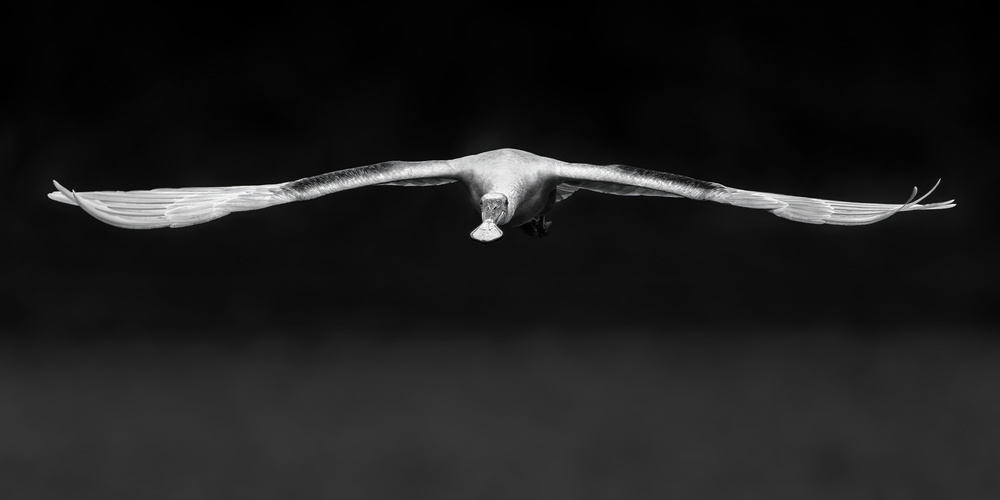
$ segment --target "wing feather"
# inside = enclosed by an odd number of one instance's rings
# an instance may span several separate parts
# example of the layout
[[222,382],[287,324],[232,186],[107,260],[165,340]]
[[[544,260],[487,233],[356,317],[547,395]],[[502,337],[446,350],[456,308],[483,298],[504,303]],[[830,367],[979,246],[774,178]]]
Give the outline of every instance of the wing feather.
[[306,200],[340,191],[377,184],[415,186],[438,185],[455,181],[453,170],[447,162],[436,161],[416,162],[392,161],[337,171],[279,184],[219,187],[179,188],[160,188],[151,190],[74,192],[53,181],[57,191],[48,194],[49,198],[62,203],[77,205],[97,219],[114,226],[131,229],[176,228],[207,222],[235,212],[260,209],[294,201]]
[[869,224],[883,220],[897,213],[909,211],[947,209],[955,206],[954,200],[922,204],[920,203],[939,186],[940,180],[925,194],[916,200],[917,188],[905,203],[899,204],[865,203],[822,199],[737,189],[680,175],[620,165],[601,166],[571,163],[563,165],[560,170],[560,181],[565,184],[610,194],[635,195],[673,196],[712,201],[747,208],[767,210],[780,217],[799,222],[816,224],[857,225]]
[[912,193],[907,201],[901,204],[885,204],[839,201],[751,191],[729,188],[714,201],[749,208],[767,209],[776,215],[793,221],[816,224],[851,225],[860,225],[869,224],[883,220],[897,213],[909,211],[947,209],[955,206],[954,200],[921,204],[940,184],[940,178],[927,193],[915,200],[918,188],[914,187]]
[[574,184],[566,182],[561,183],[557,184],[555,189],[556,195],[555,203],[557,203],[562,201],[566,199],[576,192],[580,187],[574,185]]

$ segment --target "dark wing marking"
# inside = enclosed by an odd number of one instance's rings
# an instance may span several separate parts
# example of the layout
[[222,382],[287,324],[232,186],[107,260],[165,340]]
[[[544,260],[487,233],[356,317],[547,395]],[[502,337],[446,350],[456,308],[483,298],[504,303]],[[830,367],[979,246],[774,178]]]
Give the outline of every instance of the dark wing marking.
[[[606,194],[610,194],[622,196],[649,196],[672,197],[681,197],[680,195],[658,190],[630,185],[605,182],[587,181],[567,181],[557,185],[557,201],[563,200],[576,191],[582,189]],[[564,192],[568,194],[563,195]]]
[[382,183],[378,185],[389,186],[396,186],[419,187],[442,185],[452,183],[457,181],[457,179],[439,178],[424,178],[422,179],[411,179],[393,182]]
[[260,209],[294,201],[302,201],[337,192],[372,185],[434,185],[451,182],[452,168],[447,162],[435,161],[415,162],[391,161],[371,165],[336,171],[285,183],[264,185],[197,188],[168,188],[134,191],[111,191],[73,192],[53,181],[58,190],[47,195],[53,200],[78,206],[97,219],[114,226],[132,229],[147,229],[167,227],[181,227],[207,222],[235,212]]
[[955,206],[954,200],[920,205],[922,201],[936,189],[937,184],[923,196],[914,200],[917,193],[916,187],[908,200],[902,204],[859,203],[794,196],[730,188],[718,183],[703,181],[680,175],[642,169],[620,165],[600,166],[584,164],[566,164],[561,167],[561,182],[587,190],[587,184],[622,186],[611,189],[592,189],[612,194],[670,196],[713,201],[741,207],[768,210],[780,217],[799,222],[818,224],[853,225],[869,224],[883,220],[899,212],[922,210],[946,209]]

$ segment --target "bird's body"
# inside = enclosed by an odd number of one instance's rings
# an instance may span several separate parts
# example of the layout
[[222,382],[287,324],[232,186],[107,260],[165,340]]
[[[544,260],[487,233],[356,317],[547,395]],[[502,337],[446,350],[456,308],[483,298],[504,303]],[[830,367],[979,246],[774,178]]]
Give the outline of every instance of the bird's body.
[[779,216],[800,222],[819,224],[858,225],[876,222],[902,211],[943,209],[954,207],[953,200],[923,205],[919,204],[933,189],[915,201],[916,188],[906,204],[859,203],[817,199],[744,190],[674,174],[619,165],[596,165],[565,162],[514,149],[500,149],[450,160],[411,161],[392,161],[337,171],[279,184],[206,188],[157,189],[145,191],[121,191],[71,192],[55,182],[58,191],[49,194],[50,199],[79,206],[99,220],[115,226],[134,229],[186,226],[206,222],[236,211],[252,210],[295,201],[302,201],[345,190],[372,185],[427,186],[460,182],[467,187],[471,201],[481,213],[483,222],[472,234],[473,238],[486,243],[503,235],[498,226],[531,224],[543,234],[548,225],[542,217],[557,203],[581,189],[611,194],[678,197],[719,202],[747,208],[766,209]]
[[541,214],[551,193],[558,182],[558,167],[561,162],[522,151],[509,149],[501,149],[456,159],[455,164],[461,179],[468,187],[470,198],[474,206],[479,206],[481,198],[488,193],[503,193],[508,199],[510,207],[508,217],[500,225],[521,225]]

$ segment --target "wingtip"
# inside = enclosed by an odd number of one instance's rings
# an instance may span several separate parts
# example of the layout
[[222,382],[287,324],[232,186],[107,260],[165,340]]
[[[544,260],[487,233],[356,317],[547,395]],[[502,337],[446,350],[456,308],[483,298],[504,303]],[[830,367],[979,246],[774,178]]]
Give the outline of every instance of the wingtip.
[[937,189],[940,184],[942,179],[940,177],[929,190],[918,198],[915,198],[919,188],[915,187],[909,199],[901,206],[899,211],[924,210],[930,209],[951,208],[954,204],[954,200],[950,200],[946,202],[937,202],[921,205],[921,202],[926,199]]
[[48,197],[53,200],[59,202],[74,205],[79,205],[77,198],[74,192],[66,188],[55,180],[52,180],[53,184],[57,190],[48,194]]
[[939,178],[928,192],[923,195],[918,199],[911,203],[916,207],[922,209],[945,209],[955,207],[954,199],[946,201],[940,202],[929,203],[925,205],[919,205],[922,201],[928,197],[937,189],[943,178]]
[[957,205],[954,200],[947,200],[949,201],[938,202],[925,205],[922,206],[923,209],[933,210],[942,209],[948,209],[956,207]]

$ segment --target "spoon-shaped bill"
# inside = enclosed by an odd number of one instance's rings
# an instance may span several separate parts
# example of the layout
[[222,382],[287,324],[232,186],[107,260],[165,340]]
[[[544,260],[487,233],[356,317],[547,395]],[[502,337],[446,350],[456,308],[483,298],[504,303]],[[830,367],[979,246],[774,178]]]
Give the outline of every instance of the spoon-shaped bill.
[[492,219],[486,219],[469,235],[474,239],[484,243],[488,243],[498,239],[503,235],[503,233],[500,228],[496,225]]

